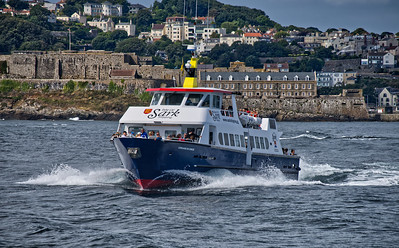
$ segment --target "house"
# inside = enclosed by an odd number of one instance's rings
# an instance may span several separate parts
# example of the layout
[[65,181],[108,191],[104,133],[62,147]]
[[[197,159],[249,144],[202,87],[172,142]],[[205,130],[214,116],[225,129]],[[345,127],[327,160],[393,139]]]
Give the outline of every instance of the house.
[[344,72],[343,75],[343,85],[352,85],[356,83],[357,79],[357,72]]
[[243,39],[242,39],[244,44],[247,44],[254,45],[254,43],[258,41],[262,38],[262,34],[258,33],[244,33],[243,35]]
[[368,52],[367,58],[369,61],[369,65],[370,65],[376,68],[393,68],[395,64],[395,59],[393,54],[389,52],[370,52],[369,54]]
[[170,17],[166,18],[166,22],[163,24],[165,25],[163,31],[164,35],[165,35],[174,42],[177,41],[191,40],[192,42],[195,38],[195,26],[191,23],[188,22],[185,17]]
[[230,46],[235,42],[242,42],[242,36],[235,34],[224,34],[226,35],[221,35],[220,38],[220,44],[225,43]]
[[399,44],[398,45],[398,40],[393,37],[386,37],[384,38],[379,41],[379,45],[383,47],[389,47],[398,46]]
[[85,3],[84,6],[84,13],[85,15],[96,16],[122,16],[122,5],[118,4],[114,5],[107,1],[101,4],[99,3]]
[[206,87],[213,87],[240,92],[245,97],[270,98],[311,98],[317,96],[317,86],[316,77],[314,72],[251,72],[226,71],[200,71],[200,77],[199,85]]
[[318,87],[333,87],[337,85],[342,85],[344,81],[344,73],[342,72],[328,72],[322,71],[320,72],[316,72],[317,84]]
[[70,21],[78,22],[84,24],[86,24],[87,19],[86,16],[85,16],[80,13],[75,12],[75,13],[71,15]]
[[129,12],[131,14],[137,14],[139,10],[143,9],[147,8],[146,7],[140,4],[132,4],[128,6]]
[[289,72],[289,64],[287,63],[265,63],[263,68],[265,72]]
[[390,87],[384,87],[386,88],[382,88],[376,89],[376,93],[378,94],[378,106],[381,107],[393,107],[394,109],[394,111],[399,111],[399,89],[394,88]]
[[119,23],[115,25],[115,30],[122,30],[126,31],[128,36],[133,36],[135,35],[135,31],[136,27],[133,23],[132,25],[132,21],[131,19],[129,23],[122,23],[119,19]]
[[160,40],[164,34],[164,32],[165,24],[152,24],[151,33],[151,38],[153,41]]
[[90,26],[96,27],[100,29],[104,32],[111,32],[115,30],[115,25],[111,18],[108,18],[108,20],[102,19],[93,19],[93,21],[89,21],[86,23]]

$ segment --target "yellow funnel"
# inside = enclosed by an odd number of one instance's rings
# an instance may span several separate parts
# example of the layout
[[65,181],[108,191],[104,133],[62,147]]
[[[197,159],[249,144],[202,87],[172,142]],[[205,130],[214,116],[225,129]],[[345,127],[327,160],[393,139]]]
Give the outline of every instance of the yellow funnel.
[[187,73],[184,81],[183,88],[193,88],[198,87],[197,80],[197,75],[196,71],[197,67],[197,58],[193,57],[192,57],[189,64],[191,65],[189,67],[185,67],[185,69]]

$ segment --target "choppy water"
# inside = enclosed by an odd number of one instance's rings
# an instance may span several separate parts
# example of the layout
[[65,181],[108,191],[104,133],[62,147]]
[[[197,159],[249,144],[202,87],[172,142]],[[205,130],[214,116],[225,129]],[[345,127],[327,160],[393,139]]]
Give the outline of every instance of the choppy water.
[[284,133],[282,143],[287,147],[294,147],[302,157],[300,181],[286,181],[280,173],[266,177],[235,176],[225,171],[217,171],[208,175],[192,175],[206,177],[208,184],[193,188],[178,189],[141,195],[126,181],[125,172],[109,139],[117,127],[117,122],[79,121],[6,121],[0,123],[0,246],[45,247],[49,246],[66,247],[248,247],[398,247],[399,241],[399,123],[359,122],[337,123],[278,123]]

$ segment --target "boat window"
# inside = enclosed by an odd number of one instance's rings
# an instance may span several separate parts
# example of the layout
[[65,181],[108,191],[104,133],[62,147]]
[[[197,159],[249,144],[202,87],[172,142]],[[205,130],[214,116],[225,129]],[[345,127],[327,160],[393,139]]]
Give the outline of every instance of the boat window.
[[164,97],[161,103],[161,105],[179,105],[181,104],[184,97],[184,94],[178,93],[165,93]]
[[155,93],[152,99],[151,105],[158,105],[158,103],[162,95],[161,93]]
[[216,108],[220,108],[220,96],[214,95],[213,98],[213,107]]
[[254,140],[253,136],[250,136],[250,146],[251,148],[255,148],[254,141]]
[[223,145],[223,135],[224,134],[220,133],[219,132],[218,137],[220,145]]
[[133,131],[134,135],[135,135],[139,132],[141,131],[142,127],[135,127],[129,126],[128,128],[128,132],[130,135]]
[[209,107],[210,105],[210,97],[208,94],[203,102],[202,101],[201,107]]
[[204,94],[189,94],[189,95],[186,101],[185,105],[188,106],[197,106],[201,99],[202,99],[203,95]]
[[269,142],[267,138],[265,136],[265,141],[266,149],[269,149]]
[[276,124],[274,119],[269,119],[270,127],[270,129],[276,129]]
[[229,134],[230,138],[230,144],[231,146],[235,146],[234,137],[234,135],[233,134]]
[[242,135],[240,135],[241,147],[245,147],[245,145],[244,136]]
[[240,147],[240,138],[238,134],[233,135],[235,136],[235,143],[237,147]]
[[196,135],[201,136],[202,130],[202,128],[197,128],[196,131]]
[[262,137],[260,137],[260,141],[261,149],[265,149],[264,140],[264,138]]
[[224,133],[224,141],[226,146],[230,145],[229,144],[228,134],[226,133]]
[[259,138],[260,137],[255,137],[255,142],[257,150],[258,149],[260,149]]
[[165,130],[165,138],[169,136],[170,135],[172,137],[176,137],[177,132],[175,131],[177,130]]

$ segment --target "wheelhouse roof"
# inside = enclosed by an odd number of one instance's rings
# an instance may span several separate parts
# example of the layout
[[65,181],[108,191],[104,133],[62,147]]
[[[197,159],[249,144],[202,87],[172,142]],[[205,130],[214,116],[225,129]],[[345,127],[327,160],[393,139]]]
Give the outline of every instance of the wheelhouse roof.
[[151,92],[190,92],[201,93],[199,92],[206,93],[217,93],[228,94],[232,94],[232,92],[226,90],[214,88],[185,88],[176,87],[172,88],[151,88],[146,90],[146,91]]

